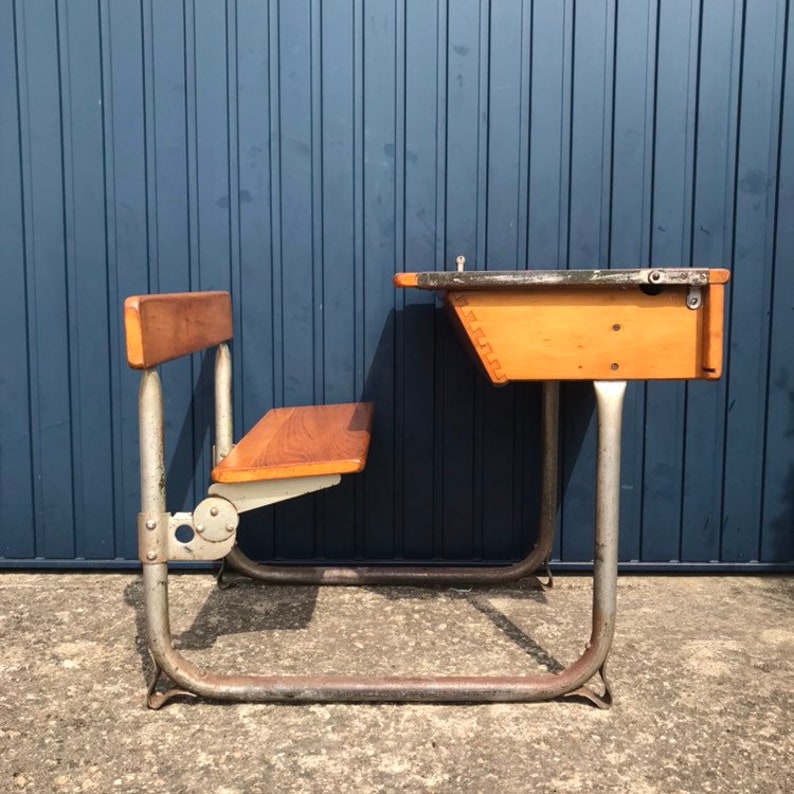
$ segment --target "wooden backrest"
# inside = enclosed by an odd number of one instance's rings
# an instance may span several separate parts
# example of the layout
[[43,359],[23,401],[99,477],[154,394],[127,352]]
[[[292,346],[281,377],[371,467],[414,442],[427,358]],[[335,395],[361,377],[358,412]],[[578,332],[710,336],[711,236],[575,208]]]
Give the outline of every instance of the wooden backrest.
[[210,292],[158,294],[127,297],[124,304],[124,318],[127,358],[130,367],[137,369],[149,368],[170,360],[219,344],[233,338],[231,300],[228,292]]

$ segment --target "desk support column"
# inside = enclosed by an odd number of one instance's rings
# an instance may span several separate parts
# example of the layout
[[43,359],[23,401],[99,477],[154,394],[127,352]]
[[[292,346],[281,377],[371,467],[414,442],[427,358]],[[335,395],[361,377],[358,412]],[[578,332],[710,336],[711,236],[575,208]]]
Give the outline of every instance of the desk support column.
[[[596,492],[594,547],[593,620],[590,647],[597,649],[601,674],[606,689],[604,700],[610,702],[609,686],[606,676],[606,661],[610,650],[615,628],[617,585],[622,418],[623,403],[626,387],[626,381],[595,381],[594,385],[597,407],[597,426]],[[589,696],[589,692],[582,690],[570,694],[581,694]]]

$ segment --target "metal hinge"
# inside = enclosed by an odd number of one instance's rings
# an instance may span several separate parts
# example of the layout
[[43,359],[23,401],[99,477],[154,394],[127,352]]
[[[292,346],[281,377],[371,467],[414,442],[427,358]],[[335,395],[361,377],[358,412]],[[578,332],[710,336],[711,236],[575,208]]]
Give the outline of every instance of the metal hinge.
[[696,310],[700,308],[702,303],[702,291],[700,287],[696,286],[689,286],[686,295],[686,305],[688,309]]

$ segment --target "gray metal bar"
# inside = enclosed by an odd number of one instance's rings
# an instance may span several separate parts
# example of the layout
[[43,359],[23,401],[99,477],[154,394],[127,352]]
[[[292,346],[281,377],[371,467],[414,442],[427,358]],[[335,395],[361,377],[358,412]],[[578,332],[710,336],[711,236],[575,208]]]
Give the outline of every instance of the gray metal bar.
[[703,287],[709,285],[709,269],[656,268],[652,269],[585,270],[527,270],[505,271],[440,271],[420,272],[416,274],[416,287],[420,289],[441,290],[463,290],[492,288],[503,289],[524,289],[528,287],[566,287],[631,286],[694,286]]
[[142,371],[139,390],[139,436],[141,491],[141,512],[148,520],[158,520],[166,510],[165,501],[165,471],[163,447],[163,421],[162,390],[159,374],[155,368]]
[[227,344],[223,343],[217,346],[214,371],[215,389],[214,395],[215,401],[215,456],[214,465],[229,454],[233,445],[232,385],[232,365],[230,352]]
[[[144,565],[144,584],[147,637],[156,666],[156,676],[149,688],[148,705],[157,709],[176,694],[193,694],[221,700],[308,702],[332,701],[377,702],[500,702],[544,700],[571,694],[583,695],[604,707],[611,702],[608,688],[602,697],[583,686],[595,673],[603,672],[614,632],[616,600],[621,416],[625,382],[595,383],[598,414],[597,474],[592,625],[590,641],[581,657],[562,672],[542,675],[498,677],[488,676],[412,678],[368,676],[262,676],[216,675],[202,670],[186,659],[173,647],[168,616],[167,569],[164,564]],[[164,692],[155,692],[154,685],[162,670],[177,686]]]
[[596,502],[594,556],[594,613],[599,612],[610,625],[610,643],[615,621],[617,585],[621,444],[622,409],[626,386],[626,381],[596,381],[594,385],[596,397],[598,422],[596,470]]

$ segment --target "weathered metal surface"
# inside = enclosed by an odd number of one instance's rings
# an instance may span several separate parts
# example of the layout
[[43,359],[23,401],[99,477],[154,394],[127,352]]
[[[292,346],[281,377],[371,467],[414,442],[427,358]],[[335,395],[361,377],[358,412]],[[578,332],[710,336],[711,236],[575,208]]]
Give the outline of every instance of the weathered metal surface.
[[[188,660],[174,647],[168,613],[168,570],[164,563],[144,565],[144,593],[147,642],[155,664],[155,671],[147,690],[147,704],[158,709],[174,696],[188,694],[221,700],[265,702],[504,702],[545,700],[573,694],[585,697],[600,707],[608,707],[612,700],[605,669],[614,633],[616,611],[618,528],[620,488],[620,444],[624,382],[596,383],[598,426],[593,597],[590,639],[581,657],[560,672],[522,676],[389,677],[383,676],[278,676],[217,674],[205,671]],[[603,694],[584,686],[600,671],[604,685]],[[160,692],[157,687],[162,676],[173,683]],[[553,427],[554,409],[545,414],[547,427]],[[549,434],[543,439],[556,445],[556,434]],[[547,492],[544,496],[544,511],[549,505]],[[549,388],[548,395],[554,394],[556,407],[556,388]],[[434,576],[426,576],[426,582],[439,581]],[[556,457],[547,451],[546,462]],[[546,479],[543,490],[551,485]]]
[[341,479],[339,474],[331,474],[263,481],[238,483],[214,483],[208,487],[208,494],[220,496],[233,502],[238,512],[245,512],[338,485]]
[[650,269],[594,270],[581,269],[571,270],[463,271],[442,271],[420,272],[416,274],[416,287],[429,290],[506,289],[523,289],[528,287],[591,286],[707,286],[709,282],[709,269],[671,268]]

